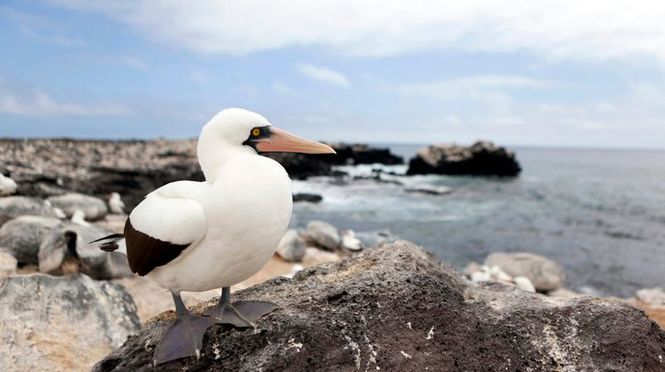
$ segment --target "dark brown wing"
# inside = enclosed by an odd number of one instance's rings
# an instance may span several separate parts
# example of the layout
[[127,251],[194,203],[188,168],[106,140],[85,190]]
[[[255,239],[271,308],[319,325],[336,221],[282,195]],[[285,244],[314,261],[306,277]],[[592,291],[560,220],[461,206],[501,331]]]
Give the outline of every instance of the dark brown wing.
[[150,272],[155,268],[166,264],[178,257],[182,251],[191,244],[179,245],[157,239],[135,229],[128,218],[125,225],[124,234],[126,241],[127,256],[130,268],[133,272],[143,276]]

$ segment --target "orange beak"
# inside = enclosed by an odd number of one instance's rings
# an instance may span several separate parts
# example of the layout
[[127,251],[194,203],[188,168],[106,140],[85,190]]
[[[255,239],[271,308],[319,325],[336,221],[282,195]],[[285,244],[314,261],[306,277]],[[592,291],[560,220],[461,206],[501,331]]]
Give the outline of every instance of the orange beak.
[[255,147],[260,152],[290,152],[310,154],[336,154],[335,150],[329,146],[322,143],[301,138],[286,131],[270,126],[270,137],[259,139],[255,141]]

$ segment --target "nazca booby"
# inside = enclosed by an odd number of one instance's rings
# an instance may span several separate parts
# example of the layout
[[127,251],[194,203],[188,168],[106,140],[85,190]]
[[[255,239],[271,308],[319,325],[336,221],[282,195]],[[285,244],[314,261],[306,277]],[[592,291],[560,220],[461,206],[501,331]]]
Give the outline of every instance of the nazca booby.
[[[199,355],[205,330],[214,323],[230,324],[237,327],[253,326],[256,319],[278,308],[275,304],[259,301],[230,302],[230,286],[248,278],[261,269],[273,254],[290,221],[292,209],[291,182],[284,168],[274,160],[258,154],[264,152],[335,153],[332,148],[324,144],[303,139],[274,127],[261,115],[242,109],[234,108],[221,111],[204,126],[199,138],[197,149],[198,160],[205,176],[205,182],[181,181],[170,183],[152,192],[130,213],[125,225],[124,234],[115,234],[98,240],[102,249],[126,251],[129,264],[133,272],[146,276],[171,291],[178,317],[154,350],[156,364],[192,355]],[[190,313],[180,297],[180,291],[205,291],[223,287],[219,304],[205,316]]]

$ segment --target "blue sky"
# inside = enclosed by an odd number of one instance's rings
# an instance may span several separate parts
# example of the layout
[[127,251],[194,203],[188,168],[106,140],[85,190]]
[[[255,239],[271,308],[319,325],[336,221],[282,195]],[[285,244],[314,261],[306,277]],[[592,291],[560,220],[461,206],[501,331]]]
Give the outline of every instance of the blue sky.
[[4,137],[167,138],[195,137],[206,120],[222,108],[236,106],[260,112],[276,125],[305,136],[328,140],[405,143],[452,142],[466,143],[481,138],[511,145],[665,148],[665,22],[665,1],[595,1],[576,2],[554,0],[502,2],[478,0],[447,4],[437,1],[423,1],[418,8],[405,1],[296,1],[277,3],[269,1],[103,1],[61,0],[0,2],[0,137]]

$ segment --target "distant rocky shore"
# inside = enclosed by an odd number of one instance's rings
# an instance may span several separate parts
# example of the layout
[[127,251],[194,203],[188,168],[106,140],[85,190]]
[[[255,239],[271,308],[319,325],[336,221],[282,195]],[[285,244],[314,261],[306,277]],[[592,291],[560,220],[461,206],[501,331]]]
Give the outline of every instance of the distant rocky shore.
[[[21,140],[5,139],[0,141],[0,173],[11,178],[17,185],[15,194],[46,198],[70,192],[76,192],[104,198],[114,192],[120,193],[130,211],[150,191],[166,183],[182,179],[203,180],[203,175],[196,159],[196,140],[168,141],[164,140],[100,141],[62,139],[36,140]],[[470,147],[448,146],[437,145],[424,148],[411,160],[407,174],[424,174],[428,173],[451,174],[515,176],[519,173],[519,167],[513,153],[488,142],[479,142]],[[362,144],[330,144],[338,151],[337,155],[267,154],[283,165],[293,179],[304,179],[314,176],[327,176],[339,174],[332,167],[336,165],[361,164],[382,164],[391,165],[404,163],[404,159],[383,148],[375,148]]]

